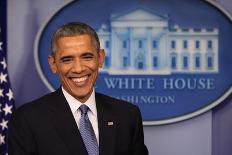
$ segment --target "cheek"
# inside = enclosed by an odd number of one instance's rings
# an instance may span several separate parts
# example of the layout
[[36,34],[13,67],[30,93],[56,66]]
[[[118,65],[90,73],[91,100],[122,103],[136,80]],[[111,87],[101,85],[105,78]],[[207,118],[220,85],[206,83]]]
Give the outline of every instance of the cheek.
[[93,71],[93,79],[96,80],[99,72],[98,69],[99,69],[98,66],[95,65]]
[[62,65],[58,66],[58,71],[60,75],[60,76],[64,76],[64,75],[68,74],[68,73],[70,69],[71,68],[67,65]]
[[90,62],[87,64],[90,69],[94,71],[98,71],[98,70],[100,66],[98,65],[100,65],[96,60],[91,62]]
[[93,63],[90,64],[90,62],[88,66],[89,68],[92,72],[92,78],[95,79],[97,78],[99,66],[97,65],[99,64]]

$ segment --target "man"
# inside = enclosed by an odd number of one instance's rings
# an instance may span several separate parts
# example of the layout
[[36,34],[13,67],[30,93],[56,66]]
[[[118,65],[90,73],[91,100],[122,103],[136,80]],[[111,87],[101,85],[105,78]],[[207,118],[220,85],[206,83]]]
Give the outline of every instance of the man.
[[58,75],[62,86],[54,92],[22,106],[14,113],[10,122],[9,131],[9,155],[89,155],[147,155],[148,151],[144,143],[143,127],[141,117],[139,110],[135,105],[94,92],[94,86],[98,73],[99,68],[103,67],[104,57],[104,50],[100,49],[100,45],[98,37],[95,31],[89,26],[83,23],[76,22],[64,25],[55,32],[52,38],[52,54],[47,58],[50,65],[52,72]]

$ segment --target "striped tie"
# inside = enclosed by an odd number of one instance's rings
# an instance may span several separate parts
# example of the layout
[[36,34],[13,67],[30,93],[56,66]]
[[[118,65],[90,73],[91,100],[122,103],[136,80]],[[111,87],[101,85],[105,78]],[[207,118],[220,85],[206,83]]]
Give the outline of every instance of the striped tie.
[[89,107],[84,104],[82,104],[79,108],[81,112],[80,124],[79,129],[84,143],[86,148],[89,155],[99,155],[99,150],[97,140],[95,135],[94,132],[93,128],[89,119],[87,113],[89,109]]

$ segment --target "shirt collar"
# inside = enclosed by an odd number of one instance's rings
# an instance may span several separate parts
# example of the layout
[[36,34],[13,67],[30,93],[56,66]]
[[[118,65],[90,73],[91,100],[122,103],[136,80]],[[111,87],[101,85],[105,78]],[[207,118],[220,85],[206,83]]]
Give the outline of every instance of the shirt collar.
[[88,100],[84,103],[82,103],[76,99],[70,94],[62,87],[62,91],[71,109],[72,113],[76,112],[82,104],[83,104],[87,105],[92,113],[96,116],[97,116],[96,102],[95,99],[95,93],[94,88]]

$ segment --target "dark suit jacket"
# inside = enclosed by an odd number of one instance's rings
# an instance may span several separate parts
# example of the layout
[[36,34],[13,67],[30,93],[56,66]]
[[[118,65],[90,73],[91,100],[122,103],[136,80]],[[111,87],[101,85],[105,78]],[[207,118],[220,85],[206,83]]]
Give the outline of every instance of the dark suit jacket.
[[[21,107],[13,114],[10,122],[8,139],[9,141],[9,155],[88,155],[86,150],[74,118],[68,104],[60,88],[58,90],[54,92]],[[144,139],[141,115],[137,107],[129,103],[111,98],[111,97],[96,93],[96,100],[98,117],[99,137],[99,145],[100,155],[147,155],[148,153],[146,146],[144,144]],[[113,125],[109,125],[108,122],[113,122]]]

